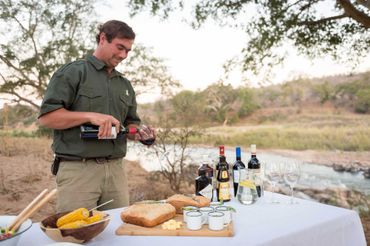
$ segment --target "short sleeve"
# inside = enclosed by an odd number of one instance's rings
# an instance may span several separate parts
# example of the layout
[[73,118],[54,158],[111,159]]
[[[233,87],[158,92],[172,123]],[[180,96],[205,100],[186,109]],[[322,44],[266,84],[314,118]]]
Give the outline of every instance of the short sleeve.
[[64,66],[54,73],[49,83],[42,102],[39,117],[47,113],[54,111],[58,109],[63,108],[69,109],[73,103],[75,98],[76,92],[81,76],[81,74],[77,68],[72,64],[69,64]]

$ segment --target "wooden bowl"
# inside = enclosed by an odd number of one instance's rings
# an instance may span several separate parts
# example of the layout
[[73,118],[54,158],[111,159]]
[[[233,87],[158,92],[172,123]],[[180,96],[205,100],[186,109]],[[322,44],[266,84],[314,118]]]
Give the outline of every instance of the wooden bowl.
[[42,231],[50,238],[55,241],[60,242],[83,243],[87,242],[99,234],[105,229],[108,224],[110,220],[110,215],[99,211],[94,211],[94,213],[103,213],[103,220],[84,226],[80,228],[70,229],[61,229],[57,228],[56,223],[59,218],[68,213],[69,212],[59,213],[48,217],[41,221],[40,226]]

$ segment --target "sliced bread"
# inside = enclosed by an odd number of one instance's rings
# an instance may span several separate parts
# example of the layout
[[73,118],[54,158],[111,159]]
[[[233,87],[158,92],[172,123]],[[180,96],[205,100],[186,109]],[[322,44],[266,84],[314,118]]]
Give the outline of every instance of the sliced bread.
[[166,201],[172,205],[176,208],[176,213],[183,213],[182,208],[186,206],[193,206],[200,207],[209,206],[210,202],[210,200],[202,196],[197,196],[191,197],[179,194],[177,194],[168,198]]
[[153,227],[166,221],[174,217],[176,213],[175,207],[170,204],[161,203],[159,204],[135,204],[130,206],[124,210],[121,214],[121,218],[124,222],[141,226],[148,227]]

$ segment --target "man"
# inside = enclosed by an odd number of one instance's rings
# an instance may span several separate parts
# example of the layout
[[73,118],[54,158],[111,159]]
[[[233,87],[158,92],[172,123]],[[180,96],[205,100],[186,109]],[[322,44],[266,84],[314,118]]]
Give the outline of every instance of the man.
[[[112,134],[112,125],[118,133],[120,127],[139,127],[141,121],[137,114],[137,105],[134,91],[130,82],[114,69],[120,62],[126,58],[134,43],[135,33],[126,23],[112,19],[99,27],[99,32],[96,37],[98,45],[94,53],[85,60],[76,61],[63,66],[55,72],[50,81],[42,103],[39,119],[39,123],[54,130],[54,137],[52,147],[56,156],[54,163],[57,172],[56,181],[58,190],[57,197],[57,212],[73,210],[80,207],[92,208],[107,201],[114,199],[111,203],[105,205],[100,209],[110,209],[129,205],[128,187],[123,158],[126,154],[127,137],[133,140],[144,140],[149,136],[155,137],[154,129],[143,127],[138,134],[108,139]],[[80,135],[81,131],[80,126],[84,124],[91,124],[99,127],[98,139],[81,139]]]

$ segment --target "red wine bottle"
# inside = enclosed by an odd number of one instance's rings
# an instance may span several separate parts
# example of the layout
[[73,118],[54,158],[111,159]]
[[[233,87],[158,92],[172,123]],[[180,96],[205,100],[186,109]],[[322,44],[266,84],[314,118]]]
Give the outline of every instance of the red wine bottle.
[[239,182],[239,174],[241,169],[245,169],[245,165],[241,160],[241,149],[240,147],[236,147],[236,161],[233,166],[233,179],[234,191],[234,195],[236,198]]
[[[88,124],[85,124],[80,126],[81,134],[80,132],[80,137],[83,139],[98,139],[99,127],[100,126]],[[121,126],[121,128],[118,134],[114,135],[116,131],[114,126],[112,126],[112,137],[106,139],[114,139],[121,136],[128,134],[135,134],[139,132],[139,129],[137,128],[131,127],[133,128],[126,128]]]
[[[81,134],[80,132],[80,137],[83,139],[98,139],[99,126],[89,124],[85,124],[80,126]],[[112,126],[112,136],[104,139],[114,139],[122,137],[125,135],[130,134],[134,134],[139,133],[140,129],[135,127],[126,128],[126,127],[121,126],[120,131],[116,134],[115,126]],[[155,142],[155,138],[154,137],[143,140],[139,140],[142,144],[147,145],[151,145]]]
[[255,183],[257,191],[258,197],[261,197],[263,194],[262,186],[261,186],[260,167],[260,163],[256,156],[256,145],[254,144],[252,144],[250,148],[251,148],[251,157],[248,163],[248,168],[249,170],[252,174],[252,181]]
[[214,172],[213,168],[208,164],[209,159],[207,155],[203,155],[202,158],[202,163],[198,169],[198,176],[201,176],[201,172],[204,171],[205,171],[205,175],[212,180],[213,176],[213,172]]
[[208,177],[207,176],[206,170],[202,169],[199,170],[199,175],[195,180],[195,194],[203,196],[211,201],[212,200],[213,190],[212,183],[212,179]]
[[227,162],[226,163],[226,158],[224,154],[224,146],[220,146],[220,153],[219,162],[217,165],[217,195],[218,201],[222,201],[225,202],[230,201],[231,197],[230,190],[230,175],[228,167],[229,166]]

